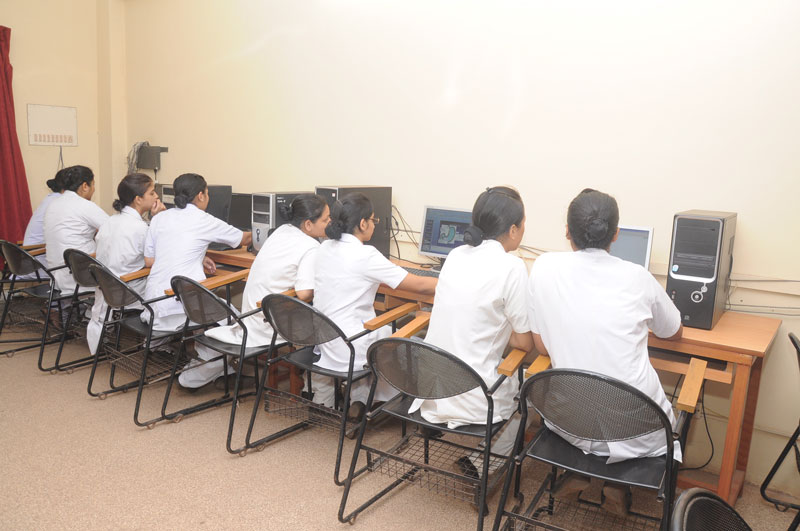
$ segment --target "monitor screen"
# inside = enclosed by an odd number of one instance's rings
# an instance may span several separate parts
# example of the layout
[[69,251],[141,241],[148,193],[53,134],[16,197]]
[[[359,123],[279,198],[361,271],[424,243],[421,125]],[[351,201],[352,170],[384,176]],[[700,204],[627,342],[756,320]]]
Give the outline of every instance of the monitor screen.
[[638,264],[648,269],[649,265],[651,250],[653,229],[645,227],[635,227],[619,225],[619,235],[616,241],[612,243],[609,252],[613,256]]
[[231,200],[230,213],[228,222],[235,227],[243,231],[250,231],[252,224],[251,216],[252,208],[252,194],[232,193]]
[[208,185],[209,201],[206,212],[227,223],[229,219],[232,195],[232,187],[229,185]]
[[450,251],[464,243],[464,234],[472,219],[472,211],[440,208],[436,207],[425,207],[424,219],[419,251],[422,255],[440,258],[446,258]]

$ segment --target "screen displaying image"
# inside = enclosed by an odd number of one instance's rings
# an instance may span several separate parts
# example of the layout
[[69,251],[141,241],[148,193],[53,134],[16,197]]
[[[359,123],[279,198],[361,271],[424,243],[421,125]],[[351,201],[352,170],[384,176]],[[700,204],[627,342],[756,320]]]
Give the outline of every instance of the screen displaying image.
[[452,210],[427,207],[423,224],[422,239],[420,246],[420,252],[431,256],[446,257],[451,250],[463,244],[465,231],[471,222],[471,212],[467,211]]

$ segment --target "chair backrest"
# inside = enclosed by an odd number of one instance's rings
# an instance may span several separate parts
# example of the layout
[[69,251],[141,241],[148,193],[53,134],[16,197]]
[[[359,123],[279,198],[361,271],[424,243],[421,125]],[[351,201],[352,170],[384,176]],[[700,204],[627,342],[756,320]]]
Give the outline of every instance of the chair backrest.
[[692,488],[683,492],[675,503],[671,520],[670,531],[751,531],[750,527],[735,510],[716,494],[701,488]]
[[531,406],[553,426],[566,433],[580,439],[604,442],[624,441],[649,434],[664,429],[668,456],[672,457],[672,426],[664,411],[649,397],[632,386],[610,377],[592,372],[572,369],[551,369],[534,375],[524,383],[520,395],[526,398],[522,407]]
[[182,276],[173,276],[170,283],[174,292],[183,306],[185,313],[192,322],[202,326],[210,325],[229,317],[236,319],[236,314],[228,305],[205,287],[192,279]]
[[115,309],[118,309],[129,306],[137,302],[142,303],[143,301],[142,297],[112,272],[100,264],[91,264],[88,269],[102,293],[106,304]]
[[789,338],[794,347],[796,351],[798,364],[798,370],[800,370],[800,341],[794,333],[789,333]]
[[[0,248],[10,271],[15,275],[29,275],[39,270],[47,271],[42,264],[26,251],[17,245],[7,241],[0,241]],[[50,276],[45,274],[45,278]]]
[[288,342],[298,346],[309,346],[322,344],[337,338],[341,338],[346,341],[347,337],[336,324],[314,307],[295,298],[280,294],[271,294],[264,297],[262,301],[262,310],[267,320],[278,333],[282,337]]
[[375,374],[379,375],[397,390],[415,398],[430,399],[446,398],[461,394],[476,388],[481,388],[485,394],[488,390],[481,377],[467,364],[455,356],[441,349],[421,341],[403,338],[387,338],[374,342],[369,348],[367,354],[368,364]]
[[66,249],[63,254],[64,260],[68,267],[77,285],[84,287],[92,288],[98,286],[97,282],[90,272],[89,267],[92,265],[101,265],[99,261],[82,251],[75,249]]

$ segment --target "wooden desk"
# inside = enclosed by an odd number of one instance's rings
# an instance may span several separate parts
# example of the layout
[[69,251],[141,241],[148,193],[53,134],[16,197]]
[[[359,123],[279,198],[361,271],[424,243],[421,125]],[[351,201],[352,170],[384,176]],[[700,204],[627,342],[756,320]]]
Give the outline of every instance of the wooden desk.
[[[741,492],[749,456],[759,389],[763,358],[776,337],[781,321],[777,319],[726,311],[712,330],[685,328],[683,336],[679,341],[667,341],[650,335],[648,346],[686,356],[694,356],[726,362],[725,370],[708,367],[705,374],[707,380],[732,384],[729,416],[718,483],[714,485],[680,475],[678,482],[681,487],[699,486],[715,492],[733,506]],[[243,249],[232,251],[208,251],[208,255],[218,263],[240,267],[250,267],[255,256]],[[378,292],[403,302],[410,301],[432,304],[434,298],[381,286]],[[655,353],[650,359],[657,370],[680,373],[686,370],[687,365],[662,359]],[[401,265],[407,265],[401,261],[392,260]]]

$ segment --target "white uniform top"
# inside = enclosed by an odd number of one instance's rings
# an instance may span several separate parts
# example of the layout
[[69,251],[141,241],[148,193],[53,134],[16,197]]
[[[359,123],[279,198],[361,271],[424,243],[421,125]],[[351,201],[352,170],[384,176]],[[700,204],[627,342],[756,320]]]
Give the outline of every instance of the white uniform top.
[[[96,248],[94,237],[97,230],[109,217],[98,205],[81,197],[73,191],[65,191],[61,196],[54,199],[45,212],[44,230],[46,247],[46,255],[49,267],[56,267],[64,264],[63,254],[66,249],[72,248],[91,254],[95,252]],[[72,292],[75,288],[75,282],[67,267],[53,272],[56,282],[57,288],[64,292]]]
[[[371,245],[364,245],[355,235],[344,233],[340,240],[327,240],[321,244],[317,253],[315,281],[314,306],[335,323],[349,337],[364,330],[363,323],[375,317],[374,304],[376,292],[381,283],[394,289],[403,281],[408,273],[402,268],[392,263]],[[323,368],[339,371],[348,371],[350,351],[341,339],[337,338],[330,342],[317,346],[314,351],[322,356],[316,364]],[[390,335],[390,331],[385,327],[370,333],[354,342],[355,354],[354,370],[361,370],[366,363],[366,352],[370,344],[376,340]]]
[[[144,244],[148,226],[139,213],[132,207],[126,205],[121,212],[108,218],[98,231],[96,237],[97,248],[96,253],[96,259],[116,275],[120,276],[140,270],[144,267]],[[92,319],[87,328],[87,340],[90,350],[94,353],[107,307],[102,292],[96,289],[95,298],[95,303],[92,309]],[[139,293],[143,293],[147,279],[143,278],[130,282],[129,286]]]
[[[205,280],[202,262],[209,244],[213,242],[222,243],[232,247],[239,245],[243,235],[242,231],[197,208],[194,204],[189,203],[184,209],[174,208],[161,212],[153,218],[145,239],[144,256],[156,259],[149,275],[144,298],[148,300],[164,295],[165,290],[171,289],[170,281],[173,276],[181,275],[197,281]],[[175,297],[154,303],[155,320],[153,328],[161,330],[172,330],[182,326],[185,318],[181,303]],[[142,315],[143,320],[149,318],[144,311]]]
[[29,221],[25,231],[23,245],[32,245],[45,243],[44,226],[44,219],[47,208],[53,200],[61,196],[61,193],[56,192],[52,192],[44,198],[33,213]]
[[[290,289],[301,290],[314,289],[315,264],[316,254],[320,244],[316,239],[302,232],[299,228],[287,223],[276,229],[265,242],[252,265],[242,297],[242,313],[256,309],[258,303],[268,294],[281,293]],[[247,346],[268,345],[272,339],[273,331],[270,325],[264,322],[263,314],[256,314],[244,320],[248,331]],[[241,344],[243,330],[236,324],[231,326],[223,326],[207,330],[206,335],[221,341],[234,344]]]
[[[436,290],[432,314],[425,341],[458,357],[472,367],[490,388],[499,377],[497,370],[512,332],[529,333],[524,290],[527,279],[527,270],[521,258],[507,253],[498,241],[491,239],[476,247],[463,245],[450,252],[441,272]],[[419,407],[422,415],[426,420],[437,423],[447,423],[452,428],[467,424],[486,424],[488,403],[479,387],[470,391],[447,399],[415,401],[412,411]],[[508,419],[516,409],[514,400],[519,388],[517,377],[506,379],[493,396],[493,423]]]
[[[659,404],[674,424],[675,420],[671,405],[649,360],[647,347],[649,327],[658,337],[670,337],[678,331],[681,323],[680,314],[662,287],[649,272],[640,266],[609,255],[605,250],[588,249],[575,252],[546,253],[537,259],[532,268],[528,285],[528,311],[532,332],[540,334],[550,355],[553,368],[583,369],[616,378],[640,390]],[[663,455],[666,451],[664,432],[660,431],[644,437],[621,442],[594,443],[559,434],[585,452],[609,456],[609,463],[637,457]],[[680,448],[676,442],[674,458],[681,460]]]
[[[47,208],[54,199],[62,195],[57,192],[52,192],[44,198],[33,213],[28,223],[24,236],[23,245],[36,245],[45,243],[44,228],[44,218]],[[45,253],[35,257],[45,268],[49,267]],[[36,278],[35,272],[33,274],[17,277],[18,278]]]

